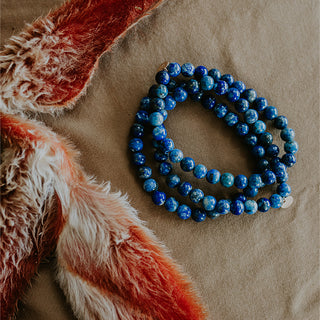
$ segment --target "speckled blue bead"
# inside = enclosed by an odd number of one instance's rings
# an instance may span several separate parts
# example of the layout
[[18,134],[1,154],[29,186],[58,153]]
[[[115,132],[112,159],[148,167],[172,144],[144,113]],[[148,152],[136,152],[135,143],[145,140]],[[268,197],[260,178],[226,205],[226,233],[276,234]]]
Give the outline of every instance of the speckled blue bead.
[[247,99],[249,103],[253,103],[256,98],[257,98],[257,94],[255,90],[250,88],[251,89],[246,89],[242,94],[242,98]]
[[220,177],[221,175],[219,171],[215,169],[212,169],[208,171],[206,175],[206,179],[209,183],[214,184],[218,183],[220,181]]
[[181,180],[179,176],[175,174],[171,174],[166,177],[166,181],[167,185],[171,188],[174,188],[178,186],[179,185]]
[[251,151],[254,157],[258,158],[262,158],[265,154],[265,150],[262,146],[258,145],[255,145],[252,149]]
[[140,124],[136,123],[135,122],[131,128],[131,133],[134,137],[139,138],[143,137],[144,135],[144,126]]
[[269,200],[266,198],[261,198],[257,200],[258,210],[261,212],[267,212],[270,208],[271,207],[270,204]]
[[220,178],[220,181],[221,185],[227,188],[231,187],[234,183],[234,176],[230,173],[223,173]]
[[166,194],[163,192],[159,191],[155,191],[152,195],[152,199],[154,203],[155,204],[160,206],[164,204],[166,200]]
[[269,185],[274,184],[276,181],[276,176],[273,171],[269,170],[265,171],[261,176],[262,180],[264,184]]
[[189,196],[190,200],[194,203],[198,203],[204,198],[204,194],[202,190],[200,189],[194,189],[190,192]]
[[214,210],[211,211],[206,211],[206,213],[207,217],[211,219],[215,219],[219,217],[221,215]]
[[264,111],[264,115],[267,120],[271,120],[275,119],[278,115],[278,111],[276,107],[272,106],[267,106],[269,107],[266,107]]
[[257,163],[257,169],[259,172],[263,172],[270,166],[269,161],[263,158],[264,159],[260,159]]
[[221,76],[220,80],[221,80],[225,81],[228,85],[229,87],[234,83],[234,79],[232,75],[230,74],[225,74]]
[[241,98],[235,102],[235,107],[236,111],[238,111],[240,113],[246,112],[249,108],[250,104],[249,103],[246,99]]
[[237,175],[234,180],[234,184],[236,188],[240,189],[244,189],[248,184],[248,180],[246,176],[241,174],[239,175]]
[[228,112],[228,107],[224,104],[218,103],[220,104],[215,105],[214,109],[213,110],[215,114],[218,118],[222,118],[225,117]]
[[274,144],[269,145],[266,149],[266,156],[271,157],[275,157],[279,154],[280,150],[278,146]]
[[208,71],[208,75],[210,75],[214,80],[216,83],[219,79],[220,81],[221,75],[221,74],[219,70],[217,69],[211,69]]
[[191,208],[189,206],[182,204],[183,205],[179,205],[177,209],[177,214],[179,218],[185,220],[190,218],[192,213]]
[[272,170],[277,164],[281,163],[280,160],[282,160],[278,157],[274,157],[270,159],[269,162],[270,163]]
[[169,83],[167,84],[167,88],[169,92],[172,92],[177,86],[177,82],[173,79],[171,78]]
[[161,113],[159,112],[154,112],[149,115],[149,123],[153,126],[158,126],[162,125],[162,124],[164,121],[164,119]]
[[147,111],[143,110],[139,110],[136,114],[135,119],[136,122],[140,124],[147,124],[148,122],[148,118],[149,116]]
[[153,93],[154,96],[162,99],[166,97],[168,94],[168,90],[166,86],[162,84],[159,84],[158,86],[154,88]]
[[170,63],[167,67],[167,70],[170,77],[177,77],[181,72],[181,68],[179,64],[175,62]]
[[223,81],[224,80],[220,80],[215,84],[214,88],[214,92],[218,95],[222,95],[226,94],[228,90],[228,86],[227,82]]
[[282,176],[277,176],[277,182],[280,183],[287,182],[289,177],[288,173],[286,171],[285,174]]
[[150,178],[152,174],[152,169],[150,167],[146,166],[141,166],[140,168],[139,166],[138,172],[138,176],[139,178],[144,180]]
[[208,75],[208,71],[206,67],[202,66],[197,66],[194,73],[195,78],[199,80],[203,77],[207,75]]
[[169,154],[169,158],[171,162],[175,163],[179,163],[183,158],[183,153],[182,151],[178,149],[176,149],[172,150]]
[[155,77],[156,82],[159,84],[167,85],[170,81],[170,77],[169,73],[165,70],[162,70],[158,72]]
[[143,141],[139,138],[134,138],[129,141],[129,150],[133,152],[141,151],[143,148]]
[[160,150],[164,152],[165,153],[167,153],[173,150],[174,148],[174,144],[173,140],[169,138],[166,138],[164,139],[159,142],[159,146]]
[[238,200],[243,202],[243,203],[247,200],[246,196],[242,193],[237,193],[231,198],[233,198],[233,202],[234,201]]
[[288,123],[288,119],[284,116],[281,115],[277,117],[273,120],[273,124],[275,128],[279,129],[283,129],[287,127]]
[[237,89],[232,87],[228,89],[227,94],[227,100],[231,102],[237,102],[235,101],[239,100],[240,96],[240,91]]
[[197,102],[201,101],[202,95],[203,97],[203,92],[197,92],[199,93],[191,94],[190,96],[191,100]]
[[198,81],[194,79],[190,79],[186,84],[185,89],[189,94],[195,94],[199,92],[200,88],[199,83]]
[[258,188],[249,186],[247,186],[244,190],[243,188],[243,192],[246,197],[251,197],[251,198],[255,197],[258,193]]
[[239,120],[239,118],[237,114],[230,112],[224,117],[224,119],[225,123],[230,127],[234,126]]
[[179,203],[174,197],[171,197],[167,198],[164,205],[167,211],[171,212],[175,212],[177,209],[179,205]]
[[291,128],[287,128],[287,127],[283,129],[280,134],[281,139],[287,142],[292,141],[294,140],[295,134],[294,130]]
[[146,180],[145,180],[143,184],[143,189],[147,192],[152,192],[156,190],[157,190],[158,186],[157,182],[154,179],[150,178]]
[[157,98],[152,98],[150,102],[150,110],[151,112],[160,111],[165,109],[165,101],[163,99],[156,97]]
[[206,196],[205,196],[202,201],[202,205],[205,210],[210,211],[214,210],[215,207],[217,202],[216,201],[215,197],[214,197],[210,195]]
[[273,140],[273,135],[269,132],[263,132],[259,137],[259,142],[262,146],[266,146],[272,144]]
[[297,142],[295,141],[289,141],[291,142],[286,142],[284,145],[284,149],[286,153],[289,153],[294,154],[298,151],[299,147]]
[[190,183],[186,182],[182,182],[178,187],[178,191],[182,196],[186,196],[190,193],[192,189],[192,185]]
[[205,220],[206,216],[206,212],[204,210],[198,209],[196,209],[192,211],[192,213],[191,218],[196,222],[201,222]]
[[250,176],[248,180],[248,186],[252,187],[259,188],[263,187],[263,182],[260,174],[254,174],[250,175]]
[[167,134],[167,132],[164,126],[162,125],[160,126],[158,126],[154,128],[152,132],[153,138],[157,141],[159,141],[165,138],[166,138]]
[[195,166],[193,170],[193,173],[196,178],[201,179],[205,177],[206,177],[207,173],[207,169],[203,164],[199,164]]
[[269,199],[269,200],[271,207],[276,209],[281,207],[283,203],[283,198],[278,194],[272,194],[270,198]]
[[216,203],[215,211],[219,214],[223,215],[228,213],[230,210],[230,205],[229,201],[222,199],[223,200],[219,200],[217,204]]
[[246,123],[251,124],[255,123],[258,120],[259,116],[257,111],[253,109],[250,109],[246,111],[244,115],[244,119]]
[[163,162],[167,160],[168,159],[168,155],[162,151],[161,150],[157,150],[154,154],[154,159],[158,162]]
[[193,64],[189,63],[184,63],[181,67],[181,72],[183,76],[187,77],[191,77],[193,76],[195,71],[195,66],[194,68]]
[[273,171],[277,177],[280,177],[285,175],[286,173],[286,168],[285,164],[282,163],[282,162],[279,162],[275,163],[272,167]]
[[238,90],[240,93],[240,94],[244,92],[246,89],[246,88],[245,84],[241,81],[235,81],[232,85],[232,87],[238,89]]
[[202,105],[205,109],[210,110],[214,108],[216,101],[216,99],[210,94],[203,94],[201,98],[201,103]]
[[159,171],[160,175],[165,176],[169,174],[172,170],[172,165],[170,163],[166,162],[162,162],[159,166]]
[[247,135],[249,132],[249,127],[246,123],[242,122],[238,122],[235,127],[236,133],[238,135],[242,137],[243,136]]
[[252,127],[252,132],[255,134],[259,134],[263,133],[266,129],[266,125],[263,121],[259,120],[255,122]]
[[168,96],[164,99],[165,105],[165,110],[172,110],[174,109],[176,105],[176,101],[170,96]]
[[174,90],[173,95],[173,99],[174,97],[175,101],[179,102],[183,102],[187,99],[188,93],[187,95],[187,91],[180,87],[178,87]]
[[258,141],[258,137],[255,135],[250,133],[248,134],[244,137],[244,141],[247,145],[252,146],[252,147],[256,145]]
[[208,91],[212,89],[214,85],[214,81],[212,77],[210,76],[203,76],[200,81],[201,89],[205,91]]
[[233,200],[230,206],[230,210],[232,214],[237,215],[241,215],[244,211],[244,206],[243,202],[239,200],[235,200],[234,202]]
[[285,197],[289,196],[291,192],[291,186],[286,183],[283,183],[279,184],[277,188],[277,192],[280,196]]
[[281,161],[283,163],[288,167],[292,167],[296,162],[296,159],[294,155],[295,154],[287,153],[286,154],[282,156]]
[[164,121],[166,120],[168,116],[168,112],[167,111],[163,109],[163,110],[158,111],[162,114]]
[[253,214],[257,212],[258,208],[257,202],[253,200],[247,200],[244,204],[244,211],[248,214]]
[[255,99],[254,104],[253,104],[255,109],[260,112],[261,111],[263,111],[266,107],[267,109],[268,103],[267,99],[266,99],[262,97],[259,97]]
[[184,171],[189,172],[193,170],[195,166],[195,164],[194,160],[190,157],[185,157],[181,160],[180,165],[181,169]]
[[134,165],[141,166],[139,165],[144,165],[146,161],[146,159],[145,155],[140,152],[137,152],[133,154],[133,161]]
[[148,97],[143,97],[140,102],[140,108],[141,110],[145,110],[148,111],[150,107],[150,103],[151,99]]

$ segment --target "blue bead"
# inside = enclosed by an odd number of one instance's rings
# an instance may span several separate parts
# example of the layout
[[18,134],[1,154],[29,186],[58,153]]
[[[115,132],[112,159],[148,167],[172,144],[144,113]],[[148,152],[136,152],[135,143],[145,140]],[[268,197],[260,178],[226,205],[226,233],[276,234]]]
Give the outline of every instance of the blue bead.
[[253,89],[246,89],[242,94],[242,98],[247,99],[249,103],[253,103],[253,101],[257,98],[257,94],[255,90]]
[[194,68],[193,64],[189,63],[186,63],[181,66],[181,72],[183,76],[187,77],[191,77],[193,76],[195,71],[195,66]]
[[158,98],[152,98],[150,102],[150,110],[151,112],[160,111],[165,109],[165,101],[163,99],[156,97]]
[[166,70],[162,70],[158,72],[155,77],[156,82],[159,84],[167,85],[170,82],[170,78],[169,74]]
[[198,164],[198,166],[197,164],[193,170],[193,173],[196,178],[201,179],[205,177],[206,177],[207,173],[207,169],[204,165],[200,164]]
[[189,94],[195,94],[199,92],[200,87],[198,81],[194,79],[190,79],[186,84],[185,89]]
[[144,110],[139,110],[136,114],[135,119],[138,124],[147,124],[148,122],[148,112],[147,112]]
[[286,153],[286,154],[282,156],[281,161],[283,163],[288,167],[292,167],[296,162],[296,158],[295,158],[294,154],[290,153]]
[[165,153],[167,153],[173,150],[174,148],[174,143],[172,139],[166,138],[162,140],[161,140],[159,144],[159,146],[160,150],[164,152]]
[[247,145],[251,146],[255,146],[257,144],[258,140],[257,136],[253,134],[250,133],[248,134],[244,137],[244,141]]
[[167,211],[171,212],[175,212],[177,209],[179,205],[179,203],[174,197],[170,197],[168,198],[167,198],[164,205],[167,210]]
[[144,126],[140,124],[136,123],[135,122],[131,128],[131,133],[134,137],[139,138],[144,136]]
[[170,80],[170,81],[167,85],[167,87],[168,91],[172,92],[177,86],[177,84],[175,80],[171,79]]
[[204,194],[202,190],[200,189],[194,189],[190,192],[189,196],[190,200],[195,203],[199,203],[204,197]]
[[133,163],[138,166],[143,165],[145,164],[146,160],[146,159],[145,155],[140,152],[137,152],[133,154]]
[[159,166],[159,171],[160,175],[166,176],[167,175],[172,171],[172,165],[170,163],[166,162],[162,162]]
[[268,103],[267,99],[266,99],[262,97],[259,97],[255,99],[254,104],[254,108],[258,111],[263,111],[266,107],[267,109]]
[[159,86],[155,84],[153,85],[149,88],[148,94],[150,98],[155,97],[156,97],[156,95],[155,91],[158,87]]
[[158,111],[162,114],[162,115],[164,119],[164,122],[166,120],[168,116],[168,112],[167,111],[163,109],[163,110]]
[[202,90],[207,91],[211,90],[212,89],[214,85],[214,81],[212,77],[210,76],[203,76],[200,81],[200,83]]
[[190,157],[186,157],[182,159],[180,163],[180,166],[183,171],[189,172],[193,170],[195,166],[195,164],[194,160]]
[[245,84],[241,81],[235,81],[232,85],[232,87],[237,88],[240,93],[240,94],[244,92],[246,88]]
[[202,205],[205,210],[210,211],[214,210],[214,209],[216,205],[216,200],[213,196],[209,195],[207,196],[205,196],[202,201]]
[[271,166],[271,168],[273,168],[278,164],[280,163],[280,158],[278,157],[274,157],[270,159],[269,162]]
[[254,174],[250,175],[250,176],[248,180],[248,186],[256,188],[260,188],[263,187],[263,182],[260,174]]
[[259,116],[257,111],[253,109],[250,109],[246,111],[244,115],[244,119],[246,123],[251,124],[255,123],[258,120]]
[[251,214],[249,215],[256,213],[257,209],[258,211],[258,206],[256,201],[252,200],[247,200],[244,204],[244,210],[247,214]]
[[176,77],[180,74],[181,70],[181,68],[179,64],[175,62],[170,63],[167,67],[167,70],[170,77]]
[[146,166],[141,166],[140,168],[139,166],[138,173],[138,177],[141,179],[145,179],[143,180],[150,178],[152,174],[152,169],[150,167]]
[[277,177],[280,177],[285,176],[286,172],[286,168],[285,164],[282,163],[282,162],[278,162],[272,166],[273,170],[273,171]]
[[214,88],[214,92],[218,95],[222,95],[226,94],[228,90],[228,86],[227,82],[223,81],[224,80],[220,80],[215,84]]
[[283,183],[279,184],[277,188],[277,192],[280,196],[285,197],[289,196],[291,192],[291,186],[286,183]]
[[225,116],[228,112],[228,107],[224,104],[218,103],[220,104],[215,105],[214,109],[213,110],[216,115],[218,118],[222,118],[225,117]]
[[225,82],[229,85],[227,86],[231,86],[233,84],[234,80],[233,76],[230,74],[225,74],[221,76],[220,80],[226,81]]
[[208,75],[208,71],[206,67],[202,66],[197,66],[199,67],[196,67],[194,74],[195,78],[199,80],[203,77],[207,75]]
[[158,84],[156,88],[155,86],[152,92],[152,96],[157,97],[162,99],[166,97],[168,94],[168,90],[166,86],[162,84]]
[[272,194],[270,198],[269,199],[270,204],[272,208],[280,208],[282,206],[283,202],[283,198],[278,194]]
[[206,94],[202,95],[201,99],[201,103],[205,109],[210,110],[214,108],[216,101],[216,99],[210,94]]
[[258,193],[258,188],[249,186],[247,186],[244,190],[243,188],[243,192],[246,197],[251,197],[251,198],[255,197]]
[[278,153],[279,155],[279,151],[280,151],[278,146],[274,144],[269,145],[266,149],[266,156],[271,157],[277,157]]
[[289,142],[289,141],[293,141],[295,136],[295,133],[293,129],[291,128],[287,128],[287,127],[283,129],[280,134],[282,140]]
[[276,117],[273,121],[274,121],[273,123],[275,128],[279,129],[283,129],[287,127],[288,123],[288,121],[286,117],[284,116],[280,116]]
[[183,153],[182,151],[178,149],[176,149],[172,150],[169,154],[169,158],[171,162],[176,163],[180,162],[183,158]]
[[233,198],[234,201],[237,200],[244,202],[242,203],[246,202],[247,198],[246,197],[243,193],[238,193],[234,195]]
[[282,183],[288,181],[288,177],[289,178],[287,171],[284,175],[279,177],[277,175],[277,181],[278,183]]
[[158,186],[157,182],[154,179],[150,178],[146,180],[145,180],[143,185],[143,189],[147,192],[151,192],[157,190]]
[[264,172],[268,167],[269,169],[270,164],[269,164],[268,160],[264,159],[260,159],[257,164],[257,170],[261,172]]
[[129,150],[133,152],[141,151],[143,148],[143,143],[141,139],[139,138],[134,138],[129,141]]
[[270,170],[268,170],[264,172],[261,176],[262,180],[266,185],[270,185],[275,183],[276,181],[276,176],[274,172]]
[[231,187],[233,185],[234,181],[234,176],[230,173],[225,173],[221,175],[220,180],[221,185],[227,188]]
[[164,99],[165,105],[165,110],[172,110],[174,109],[176,105],[176,101],[170,96],[169,95]]
[[148,111],[150,107],[150,103],[151,99],[149,97],[145,97],[141,99],[140,104],[140,108],[141,110],[145,110]]
[[249,126],[246,123],[242,122],[238,122],[235,127],[236,131],[236,134],[240,136],[244,136],[248,134],[249,130]]
[[266,198],[261,198],[257,200],[258,210],[261,212],[267,212],[270,208],[271,207],[270,204],[269,200]]
[[248,184],[248,180],[246,176],[241,174],[239,175],[237,175],[234,180],[234,184],[236,188],[240,189],[244,189]]
[[190,96],[191,100],[197,102],[201,101],[202,95],[203,97],[203,92],[197,92],[199,93],[191,94]]
[[166,194],[163,192],[159,191],[155,191],[152,195],[152,199],[154,203],[155,204],[160,206],[164,204],[166,200]]
[[263,132],[259,137],[259,142],[262,146],[266,146],[272,144],[273,140],[273,135],[269,132]]
[[252,127],[252,132],[255,134],[259,134],[263,133],[266,129],[266,125],[263,121],[259,120],[255,122]]
[[253,150],[251,150],[254,157],[258,158],[262,158],[265,154],[265,150],[262,146],[258,145],[256,145],[251,149]]
[[219,79],[220,81],[221,75],[221,74],[219,70],[217,69],[211,69],[208,71],[208,75],[210,75],[214,80],[216,83]]
[[269,107],[266,107],[264,111],[264,115],[266,119],[271,120],[275,119],[278,115],[278,111],[276,107],[272,106],[267,106]]
[[289,153],[294,154],[298,151],[299,147],[297,142],[295,141],[289,141],[291,142],[286,142],[284,145],[284,149],[286,153]]
[[158,150],[154,153],[154,159],[158,162],[163,162],[167,160],[168,159],[168,155],[163,152],[164,151]]
[[235,107],[236,111],[238,111],[240,113],[246,112],[249,108],[250,105],[249,104],[248,100],[241,98],[235,102]]
[[179,176],[175,174],[171,174],[167,176],[166,181],[167,185],[171,188],[173,188],[177,187],[180,183],[181,180]]
[[219,171],[215,169],[212,169],[208,171],[206,175],[206,178],[209,183],[214,184],[218,183],[220,180],[220,173]]
[[182,88],[181,87],[178,87],[174,90],[173,95],[173,99],[174,97],[175,101],[179,102],[183,102],[187,99],[188,93],[187,95],[187,91],[186,91]]
[[190,183],[186,182],[182,182],[178,187],[178,191],[182,196],[186,196],[190,193],[192,189],[192,185]]
[[154,128],[152,132],[153,138],[157,141],[159,141],[165,138],[166,138],[167,134],[167,132],[164,126],[162,125],[160,126],[158,126]]
[[227,96],[227,100],[231,102],[235,102],[235,101],[239,100],[240,96],[240,91],[237,89],[232,87],[228,89]]
[[224,120],[228,126],[232,127],[233,126],[239,121],[239,118],[237,114],[230,112],[224,117]]
[[206,216],[206,212],[203,210],[199,209],[195,209],[192,213],[191,218],[192,216],[192,219],[196,222],[201,222],[205,220]]
[[232,202],[230,206],[230,210],[232,214],[237,215],[241,215],[244,211],[244,206],[243,202],[239,200],[236,200]]
[[150,114],[149,119],[149,123],[153,126],[158,126],[162,125],[162,124],[164,121],[164,119],[161,113],[159,112],[154,112]]
[[211,219],[215,219],[221,215],[214,210],[212,211],[206,211],[206,213],[207,217]]
[[177,208],[177,214],[179,218],[185,220],[191,217],[191,214],[192,212],[190,207],[186,205],[183,204],[181,205]]
[[215,211],[219,214],[227,214],[230,210],[230,205],[229,201],[222,199],[224,200],[219,200],[217,204],[216,205]]

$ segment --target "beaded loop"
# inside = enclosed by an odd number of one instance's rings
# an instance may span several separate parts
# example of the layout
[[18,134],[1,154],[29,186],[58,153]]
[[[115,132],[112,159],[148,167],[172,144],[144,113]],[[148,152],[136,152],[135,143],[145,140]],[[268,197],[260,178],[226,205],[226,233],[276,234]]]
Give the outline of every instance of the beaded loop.
[[[166,62],[159,69],[155,77],[157,84],[150,87],[148,96],[143,98],[140,103],[140,110],[136,113],[135,122],[131,129],[132,137],[129,142],[129,149],[133,154],[133,163],[137,166],[139,178],[143,180],[143,189],[150,194],[154,203],[159,206],[163,205],[170,212],[176,212],[179,218],[185,220],[191,218],[197,222],[204,221],[206,217],[213,219],[230,212],[235,215],[240,215],[244,212],[251,215],[258,211],[263,212],[289,206],[292,202],[290,185],[286,183],[288,179],[288,169],[296,163],[296,154],[298,150],[298,143],[294,140],[295,134],[294,130],[288,127],[288,120],[284,115],[279,115],[276,107],[268,105],[267,99],[257,96],[257,92],[251,88],[247,89],[245,84],[241,81],[235,81],[232,75],[228,74],[221,75],[218,69],[208,69],[204,66],[195,67],[190,63],[186,63],[181,66],[175,62],[170,63]],[[218,118],[223,119],[227,126],[234,128],[235,132],[251,150],[252,155],[257,161],[256,171],[248,177],[242,174],[221,173],[216,169],[208,169],[202,164],[196,164],[192,158],[184,155],[180,149],[176,148],[173,140],[167,137],[167,132],[164,124],[170,111],[189,97],[194,101],[200,102],[205,109],[210,111]],[[158,190],[159,184],[152,176],[152,169],[146,165],[146,158],[143,152],[143,139],[146,127],[151,127],[153,136],[154,158],[159,164],[159,175],[165,177],[166,183],[170,189],[176,189],[181,196],[188,197],[191,203],[201,205],[192,209],[189,205],[178,202],[173,196],[167,197],[165,192]],[[192,172],[197,179],[205,179],[210,184],[220,183],[224,188],[236,187],[240,192],[228,199],[217,199],[212,195],[205,195],[201,189],[195,188],[187,181],[182,181],[178,174],[173,172],[173,167],[175,163],[180,165],[181,169],[186,172]],[[274,144],[272,133],[267,131],[266,121],[272,122],[274,128],[280,129],[280,136],[284,143],[285,154],[279,157],[280,149],[278,145]],[[277,183],[276,191],[268,199],[263,197],[256,200],[246,198],[255,198],[263,187]],[[215,101],[220,96],[224,96],[235,107],[233,112],[229,105]]]

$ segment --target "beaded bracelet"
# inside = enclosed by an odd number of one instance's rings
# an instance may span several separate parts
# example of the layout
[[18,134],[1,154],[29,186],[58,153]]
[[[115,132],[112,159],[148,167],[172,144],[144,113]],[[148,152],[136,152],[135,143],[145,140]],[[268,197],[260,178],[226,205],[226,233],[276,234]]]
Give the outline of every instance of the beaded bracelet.
[[[213,218],[232,212],[235,216],[244,213],[253,214],[257,211],[266,212],[271,208],[289,207],[292,203],[291,188],[287,183],[288,177],[287,169],[296,163],[295,154],[298,150],[298,144],[294,140],[295,134],[294,130],[288,127],[288,121],[286,117],[278,114],[277,107],[269,106],[267,100],[262,97],[258,97],[255,90],[246,88],[245,84],[241,81],[234,81],[233,75],[227,74],[221,75],[220,71],[216,69],[209,70],[203,66],[194,67],[191,63],[186,63],[181,66],[174,62],[161,67],[155,78],[158,84],[150,87],[148,96],[143,98],[140,103],[140,110],[136,113],[135,122],[131,129],[132,138],[129,143],[129,148],[133,153],[133,162],[137,168],[139,178],[143,180],[143,189],[151,194],[153,202],[157,205],[164,205],[169,212],[177,212],[178,217],[184,220],[190,218],[197,222],[203,221],[206,217]],[[164,124],[169,112],[175,108],[177,104],[185,101],[188,96],[194,101],[200,102],[205,109],[212,110],[217,117],[224,120],[227,126],[234,128],[236,133],[251,149],[252,154],[257,160],[256,172],[247,177],[241,173],[235,177],[230,173],[221,173],[216,169],[209,170],[202,164],[196,164],[192,157],[184,156],[181,150],[175,148],[173,140],[167,137],[167,132]],[[191,209],[189,205],[179,202],[173,197],[167,197],[165,192],[158,190],[158,183],[152,176],[152,169],[146,165],[146,158],[142,151],[144,145],[142,139],[145,134],[145,127],[152,127],[154,158],[159,164],[159,174],[166,177],[166,182],[169,188],[175,188],[181,196],[189,196],[190,201],[201,206]],[[172,163],[179,163],[182,170],[186,172],[192,172],[197,179],[206,179],[211,185],[220,182],[222,186],[228,188],[233,185],[241,191],[232,199],[221,199],[217,201],[213,195],[205,195],[201,189],[195,188],[187,181],[182,181],[178,174],[174,174]],[[266,123],[260,117],[272,122],[274,127],[281,130],[280,135],[281,139],[285,141],[284,147],[285,153],[282,157],[278,157],[280,150],[278,146],[273,143],[273,135],[266,130]],[[257,200],[247,199],[255,197],[263,187],[278,183],[275,193],[271,195],[269,199],[262,197]],[[227,100],[233,104],[235,112],[230,111],[226,104],[216,102],[214,95],[225,96]]]

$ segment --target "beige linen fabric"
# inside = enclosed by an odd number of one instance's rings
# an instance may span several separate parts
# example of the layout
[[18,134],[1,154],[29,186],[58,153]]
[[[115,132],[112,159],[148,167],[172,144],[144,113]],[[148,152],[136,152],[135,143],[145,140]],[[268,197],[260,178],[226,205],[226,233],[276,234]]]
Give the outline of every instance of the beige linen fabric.
[[[127,193],[132,204],[140,212],[140,216],[170,250],[172,255],[193,280],[209,310],[211,320],[259,319],[319,320],[319,66],[319,3],[315,0],[260,0],[168,0],[150,15],[133,27],[115,47],[101,58],[98,69],[86,94],[78,102],[73,110],[66,112],[58,118],[43,115],[39,117],[57,132],[70,138],[82,153],[81,162],[86,172],[96,176],[98,181],[111,181],[113,190]],[[131,164],[127,145],[131,126],[140,101],[154,81],[154,75],[159,65],[166,60],[218,68],[224,73],[230,73],[268,99],[270,105],[278,106],[279,113],[288,116],[290,127],[294,128],[300,148],[296,166],[290,169],[290,183],[293,190],[294,203],[290,208],[237,217],[230,215],[198,224],[192,221],[182,221],[161,207],[156,207],[149,196],[144,192]],[[171,112],[167,124],[169,135],[175,140],[176,146],[200,163],[224,172],[250,174],[254,164],[248,151],[231,130],[198,104],[186,102]],[[62,293],[54,281],[54,258],[41,265],[40,272],[24,299],[18,315],[19,320],[58,320],[74,319]],[[25,22],[31,22],[41,14],[46,14],[50,8],[62,4],[61,0],[2,0],[1,42],[21,29]],[[195,185],[202,187],[206,193],[227,194],[222,188],[191,179]],[[278,137],[276,129],[271,131]]]

